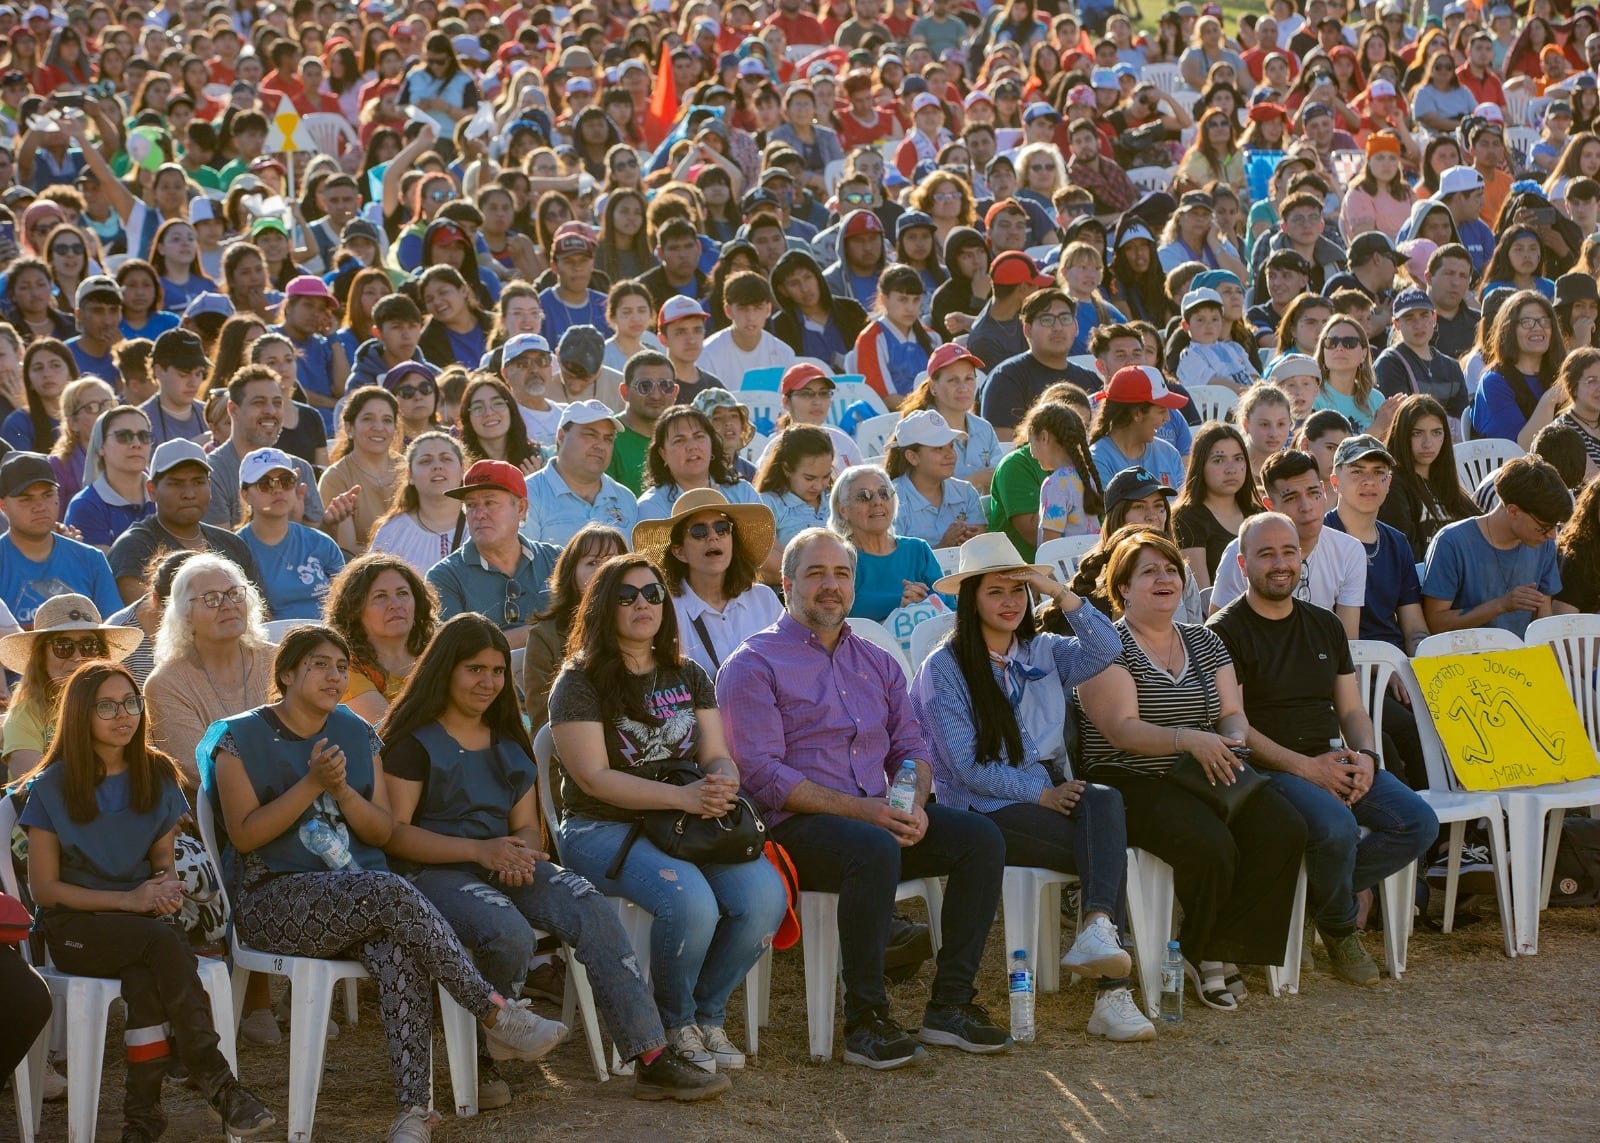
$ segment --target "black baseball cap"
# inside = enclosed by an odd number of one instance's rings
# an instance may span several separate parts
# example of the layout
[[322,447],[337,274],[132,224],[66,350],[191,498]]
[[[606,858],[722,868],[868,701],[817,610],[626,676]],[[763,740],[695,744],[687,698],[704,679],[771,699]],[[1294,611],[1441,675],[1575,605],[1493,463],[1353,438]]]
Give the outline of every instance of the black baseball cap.
[[58,486],[59,481],[47,457],[38,453],[23,451],[14,451],[5,455],[0,461],[0,498],[17,496],[33,485],[42,482]]
[[156,339],[150,358],[151,365],[188,370],[207,367],[209,363],[199,336],[190,330],[178,328],[164,332]]
[[1284,248],[1273,252],[1265,259],[1264,270],[1285,269],[1309,277],[1311,272],[1311,266],[1304,256],[1292,249]]
[[1122,470],[1115,474],[1104,490],[1105,509],[1108,514],[1118,504],[1132,500],[1143,499],[1157,492],[1169,497],[1177,495],[1177,490],[1159,480],[1146,469],[1140,466],[1134,466]]

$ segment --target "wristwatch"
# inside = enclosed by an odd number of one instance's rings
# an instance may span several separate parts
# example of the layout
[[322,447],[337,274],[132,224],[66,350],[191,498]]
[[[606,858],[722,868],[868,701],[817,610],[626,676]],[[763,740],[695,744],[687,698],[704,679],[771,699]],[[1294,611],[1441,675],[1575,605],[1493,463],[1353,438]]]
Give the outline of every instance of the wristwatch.
[[1371,749],[1356,749],[1356,753],[1364,755],[1372,759],[1375,765],[1381,766],[1381,760],[1378,754]]

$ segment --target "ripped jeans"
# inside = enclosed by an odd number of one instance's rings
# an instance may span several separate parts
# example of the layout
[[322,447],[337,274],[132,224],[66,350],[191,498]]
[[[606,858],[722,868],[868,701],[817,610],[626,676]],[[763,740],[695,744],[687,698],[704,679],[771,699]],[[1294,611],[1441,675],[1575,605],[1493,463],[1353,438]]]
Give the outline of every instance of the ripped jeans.
[[567,816],[560,825],[560,852],[571,868],[586,875],[602,893],[625,897],[653,915],[650,973],[662,1022],[669,1030],[688,1025],[723,1026],[728,998],[762,955],[787,908],[787,891],[773,866],[763,858],[739,864],[700,866],[668,857],[641,835],[632,846],[616,881],[604,876],[630,829],[630,824]]
[[481,874],[454,867],[430,867],[410,875],[408,880],[447,920],[485,978],[505,997],[516,996],[524,980],[536,942],[535,927],[570,945],[590,977],[599,1015],[624,1060],[665,1045],[664,1031],[633,952],[612,908],[588,881],[572,871],[546,861],[537,862],[532,884],[512,888],[486,883]]

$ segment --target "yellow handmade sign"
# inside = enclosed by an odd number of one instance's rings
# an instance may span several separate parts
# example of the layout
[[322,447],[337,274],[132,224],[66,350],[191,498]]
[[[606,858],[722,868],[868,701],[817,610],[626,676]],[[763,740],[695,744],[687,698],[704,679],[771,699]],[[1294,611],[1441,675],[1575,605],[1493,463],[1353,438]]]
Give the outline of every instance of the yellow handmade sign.
[[1600,765],[1551,649],[1539,646],[1478,654],[1418,658],[1412,661],[1426,702],[1455,775],[1465,790],[1479,791],[1571,781],[1600,775]]

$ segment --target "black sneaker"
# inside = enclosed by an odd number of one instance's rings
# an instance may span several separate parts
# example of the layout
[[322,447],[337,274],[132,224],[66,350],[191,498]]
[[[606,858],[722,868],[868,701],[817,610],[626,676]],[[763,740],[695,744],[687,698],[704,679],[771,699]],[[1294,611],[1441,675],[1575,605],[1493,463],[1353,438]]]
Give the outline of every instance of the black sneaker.
[[917,1063],[926,1057],[926,1052],[882,1009],[873,1009],[860,1023],[846,1028],[844,1062],[878,1070],[888,1070]]
[[[1497,886],[1488,843],[1475,844],[1469,839],[1460,849],[1460,878],[1458,884],[1458,893],[1463,896],[1496,894]],[[1426,881],[1430,886],[1441,890],[1446,887],[1448,878],[1448,856],[1442,856],[1427,870]]]
[[728,1075],[705,1071],[681,1056],[672,1046],[668,1044],[651,1064],[636,1063],[633,1098],[646,1101],[671,1100],[689,1102],[717,1097],[733,1086]]
[[936,1046],[951,1046],[974,1054],[991,1054],[1005,1052],[1013,1046],[1011,1036],[991,1021],[985,1009],[973,1002],[957,1007],[936,1007],[931,1005],[926,1008],[918,1037],[923,1043]]
[[255,1095],[234,1080],[229,1080],[210,1100],[211,1108],[222,1117],[224,1126],[231,1136],[249,1138],[271,1129],[276,1123],[275,1117]]

